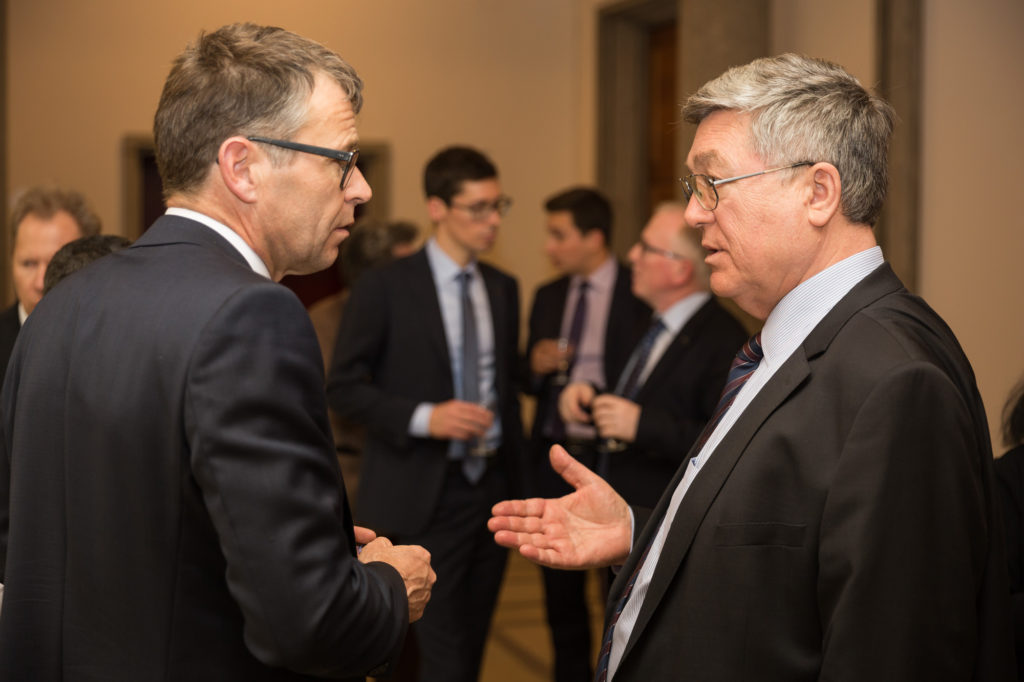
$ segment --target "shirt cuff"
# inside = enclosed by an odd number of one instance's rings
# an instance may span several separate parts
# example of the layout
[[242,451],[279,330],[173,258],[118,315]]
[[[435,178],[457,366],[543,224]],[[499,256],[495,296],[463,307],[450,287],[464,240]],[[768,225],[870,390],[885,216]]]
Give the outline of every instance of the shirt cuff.
[[417,405],[410,420],[408,428],[409,435],[413,437],[426,438],[430,438],[429,427],[430,420],[435,404],[425,402]]

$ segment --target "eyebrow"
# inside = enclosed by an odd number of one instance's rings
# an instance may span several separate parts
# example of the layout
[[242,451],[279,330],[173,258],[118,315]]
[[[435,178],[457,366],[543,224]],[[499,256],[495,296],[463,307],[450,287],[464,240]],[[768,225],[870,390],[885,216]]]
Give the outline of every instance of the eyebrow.
[[687,164],[689,170],[694,171],[694,167],[706,168],[721,159],[716,150],[709,150],[695,155],[693,162],[693,167]]

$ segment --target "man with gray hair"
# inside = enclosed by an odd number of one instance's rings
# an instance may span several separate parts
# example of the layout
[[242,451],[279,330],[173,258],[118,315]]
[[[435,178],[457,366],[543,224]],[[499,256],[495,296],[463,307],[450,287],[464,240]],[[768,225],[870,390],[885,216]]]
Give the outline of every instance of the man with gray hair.
[[632,292],[655,311],[649,326],[618,377],[612,377],[608,390],[599,393],[591,383],[571,382],[559,395],[560,410],[565,423],[593,423],[598,433],[597,470],[629,504],[653,507],[686,453],[712,415],[727,376],[734,353],[747,337],[742,326],[708,291],[708,271],[698,239],[685,225],[685,205],[668,201],[658,206],[628,255],[632,270]]
[[300,301],[278,282],[284,275],[319,272],[334,261],[356,207],[372,194],[356,164],[362,83],[350,65],[321,45],[278,28],[236,24],[202,35],[176,59],[166,80],[155,118],[156,155],[169,208],[132,246],[75,273],[73,286],[58,286],[46,295],[23,329],[2,395],[0,477],[0,578],[7,588],[0,623],[0,677],[19,680],[96,679],[153,680],[295,680],[319,677],[359,679],[386,671],[398,656],[408,624],[421,616],[435,578],[424,548],[396,545],[352,524],[327,420],[324,373],[314,330]]
[[1005,567],[993,492],[989,428],[970,365],[949,328],[923,301],[907,291],[884,261],[872,231],[886,192],[886,155],[894,111],[839,67],[823,61],[785,54],[732,69],[699,90],[684,106],[684,118],[699,125],[686,162],[693,173],[683,178],[687,222],[701,232],[713,290],[765,322],[762,331],[741,348],[715,413],[652,512],[632,509],[606,483],[555,447],[551,463],[577,490],[560,500],[507,501],[496,505],[490,525],[498,542],[546,565],[569,567],[623,564],[610,593],[605,637],[598,665],[600,680],[1012,680],[1013,673]]

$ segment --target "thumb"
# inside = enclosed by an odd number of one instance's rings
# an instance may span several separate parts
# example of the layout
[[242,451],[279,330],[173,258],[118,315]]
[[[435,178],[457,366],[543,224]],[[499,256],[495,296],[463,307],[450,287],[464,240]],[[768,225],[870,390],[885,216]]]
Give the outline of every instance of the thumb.
[[552,468],[568,483],[576,490],[596,480],[603,480],[592,471],[569,454],[562,446],[556,444],[551,447],[549,457]]

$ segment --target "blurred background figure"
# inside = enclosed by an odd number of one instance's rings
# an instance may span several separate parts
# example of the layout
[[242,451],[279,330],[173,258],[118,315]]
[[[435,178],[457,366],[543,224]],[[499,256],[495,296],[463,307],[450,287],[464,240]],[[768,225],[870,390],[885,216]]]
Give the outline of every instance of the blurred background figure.
[[[548,449],[556,442],[564,445],[575,457],[592,468],[595,463],[595,430],[591,424],[564,424],[558,412],[558,396],[569,381],[582,381],[603,387],[620,374],[649,321],[650,308],[631,293],[630,269],[611,254],[613,214],[610,202],[600,191],[587,187],[574,187],[550,196],[545,203],[545,253],[560,276],[536,289],[530,314],[524,391],[536,397],[536,409],[530,438],[528,459],[534,488],[529,494],[552,498],[572,492],[548,465]],[[590,620],[585,595],[586,572],[542,568],[546,614],[555,655],[554,674],[555,682],[588,682],[592,678]]]
[[[336,265],[340,271],[341,279],[346,285],[342,291],[322,299],[309,308],[309,314],[313,323],[324,359],[325,371],[329,369],[339,327],[343,324],[344,310],[351,288],[365,271],[410,254],[418,247],[420,235],[419,226],[409,221],[384,221],[372,218],[362,218],[350,230],[350,235],[342,244]],[[358,485],[360,470],[360,456],[365,438],[365,427],[343,418],[331,408],[330,415],[336,449],[350,503],[353,508],[357,505]]]
[[84,197],[76,191],[46,186],[29,188],[16,200],[9,222],[12,233],[12,277],[17,300],[0,314],[0,385],[2,383],[14,344],[23,323],[43,295],[45,270],[53,255],[65,244],[80,237],[99,234],[101,227],[100,219],[89,207]]
[[44,295],[50,291],[55,285],[67,277],[100,258],[120,250],[130,245],[130,240],[118,235],[102,235],[98,234],[79,238],[67,243],[54,254],[45,272],[43,290]]
[[1002,507],[1006,537],[1015,648],[1017,659],[1018,679],[1024,680],[1024,378],[1011,391],[1003,411],[1003,444],[1010,448],[1003,456],[994,462],[997,486]]

